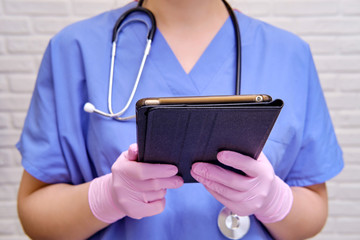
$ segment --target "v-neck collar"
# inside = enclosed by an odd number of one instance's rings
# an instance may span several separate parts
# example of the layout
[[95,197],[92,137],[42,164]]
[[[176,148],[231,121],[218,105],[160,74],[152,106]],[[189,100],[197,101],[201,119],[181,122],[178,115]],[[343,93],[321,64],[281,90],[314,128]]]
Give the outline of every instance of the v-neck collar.
[[173,93],[180,96],[198,95],[202,95],[203,90],[216,74],[230,51],[234,48],[235,43],[233,42],[226,47],[226,52],[221,46],[225,39],[229,37],[229,33],[233,34],[228,28],[232,28],[232,23],[230,18],[228,18],[216,34],[197,61],[189,73],[186,73],[182,66],[161,32],[157,30],[152,51],[154,52],[153,59],[154,61]]
[[[152,63],[151,66],[156,67],[164,82],[164,84],[168,86],[174,96],[192,96],[203,95],[206,88],[216,77],[217,79],[223,64],[230,58],[235,58],[234,54],[236,45],[233,27],[233,24],[229,16],[228,18],[216,34],[204,51],[189,73],[186,73],[182,66],[176,57],[174,53],[159,29],[156,31],[149,57]],[[239,22],[242,39],[242,46],[244,46],[244,34],[247,29],[249,21],[246,21],[240,12],[236,12],[237,18]],[[138,35],[139,33],[134,32],[139,38],[144,37]],[[245,20],[244,23],[240,20]]]
[[216,77],[224,64],[231,54],[231,52],[235,52],[236,42],[232,39],[235,39],[232,22],[230,16],[228,18],[202,54],[192,69],[189,73],[188,76],[194,83],[196,85],[200,95],[202,94],[211,81],[213,81]]

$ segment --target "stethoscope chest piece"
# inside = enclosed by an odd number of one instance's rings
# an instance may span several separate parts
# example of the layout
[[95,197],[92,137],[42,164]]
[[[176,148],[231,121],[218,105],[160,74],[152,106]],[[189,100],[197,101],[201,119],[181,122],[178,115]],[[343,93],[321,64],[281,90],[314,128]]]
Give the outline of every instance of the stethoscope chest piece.
[[228,208],[224,207],[220,212],[218,218],[218,226],[220,230],[224,236],[230,239],[241,239],[248,231],[250,227],[250,218],[247,216],[239,216],[235,214],[232,213]]

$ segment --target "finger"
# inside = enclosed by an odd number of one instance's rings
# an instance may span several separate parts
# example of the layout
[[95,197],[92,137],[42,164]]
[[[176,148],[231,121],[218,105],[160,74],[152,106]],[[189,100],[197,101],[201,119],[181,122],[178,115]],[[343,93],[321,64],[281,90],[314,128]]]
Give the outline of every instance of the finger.
[[160,200],[164,198],[166,194],[166,189],[162,189],[158,191],[154,191],[144,192],[143,195],[143,199],[145,203],[149,203]]
[[237,205],[237,204],[230,200],[226,198],[222,195],[204,185],[204,186],[210,194],[222,204],[227,207],[231,210],[234,210],[230,207]]
[[199,182],[203,184],[207,189],[217,193],[217,194],[222,196],[222,198],[226,199],[232,202],[235,202],[239,204],[250,202],[258,198],[257,197],[256,192],[249,190],[251,191],[239,191],[222,184],[205,179],[198,175],[192,172],[192,176]]
[[137,190],[142,192],[153,191],[158,191],[164,189],[173,189],[181,187],[184,183],[183,179],[179,176],[174,176],[167,178],[163,178],[144,180],[140,180],[134,181],[133,186],[133,188]]
[[204,178],[212,181],[217,182],[223,185],[238,191],[245,191],[253,187],[256,182],[252,177],[244,176],[239,174],[215,165],[206,163],[199,163],[192,164],[192,171],[196,174]]
[[176,166],[168,164],[156,164],[146,163],[128,160],[126,157],[121,156],[119,161],[115,162],[112,168],[112,172],[121,172],[118,174],[124,174],[134,180],[144,180],[162,178],[166,178],[174,176],[177,174],[178,170]]
[[138,159],[138,146],[135,142],[133,145],[132,143],[129,147],[127,157],[130,161],[134,161]]
[[163,199],[154,201],[146,204],[147,206],[148,212],[147,210],[144,217],[151,216],[153,216],[159,214],[164,211],[166,201],[164,197]]
[[161,198],[163,199],[158,200],[148,203],[142,203],[126,212],[126,215],[132,218],[137,219],[142,219],[142,218],[156,215],[160,213],[164,210],[165,206],[165,198]]
[[254,206],[251,201],[241,202],[236,202],[228,199],[209,188],[205,187],[214,198],[215,198],[221,203],[229,209],[231,210],[231,212],[236,214],[240,216],[246,216],[254,214],[255,212],[258,208],[255,204]]
[[138,177],[138,179],[142,180],[153,179],[164,178],[168,178],[174,176],[178,173],[178,170],[176,166],[168,164],[155,164],[147,163],[133,162],[136,164],[136,168],[133,169],[133,171],[134,175]]
[[259,175],[259,171],[258,171],[261,166],[259,166],[259,161],[247,156],[236,152],[230,151],[222,151],[217,154],[217,156],[218,160],[222,163],[228,166],[230,166],[236,169],[242,170],[244,172],[249,176],[253,177],[257,177]]
[[211,190],[216,192],[220,195],[229,200],[233,200],[233,198],[234,196],[239,194],[239,191],[237,191],[220,183],[207,179],[203,178],[202,176],[198,175],[192,171],[191,174],[197,181],[203,184],[206,188],[211,189]]
[[224,198],[229,200],[230,201],[237,202],[250,201],[256,198],[256,195],[251,191],[239,191],[229,187],[220,183],[205,179],[200,176],[195,174],[196,173],[192,173],[192,175],[195,179],[201,183],[208,189],[210,189],[220,195]]

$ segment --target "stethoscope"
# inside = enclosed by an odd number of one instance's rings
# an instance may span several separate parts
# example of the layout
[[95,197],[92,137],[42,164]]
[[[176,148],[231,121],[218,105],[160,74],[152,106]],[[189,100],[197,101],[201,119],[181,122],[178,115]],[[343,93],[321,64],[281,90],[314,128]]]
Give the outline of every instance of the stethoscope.
[[[119,17],[113,29],[112,38],[112,48],[110,70],[108,96],[108,109],[109,113],[104,112],[95,108],[95,106],[88,101],[84,106],[84,111],[91,113],[96,113],[106,117],[112,118],[121,121],[123,121],[135,118],[135,116],[121,117],[129,107],[132,102],[142,74],[146,60],[149,54],[156,30],[156,20],[152,12],[142,6],[144,0],[139,0],[139,1],[136,7],[128,10]],[[123,109],[118,112],[114,113],[112,106],[112,92],[114,75],[114,71],[117,43],[118,37],[123,25],[124,20],[131,14],[136,12],[146,14],[152,24],[148,29],[147,40],[142,60],[138,72],[132,91],[128,100]],[[220,212],[218,218],[218,227],[224,236],[230,239],[241,239],[248,231],[250,227],[250,220],[248,216],[239,216],[231,212],[228,208],[224,207]],[[235,94],[239,96],[241,88],[241,43],[240,28],[234,12],[229,4],[224,0],[222,0],[229,14],[234,27],[236,42],[236,83]],[[134,21],[142,21],[138,19]]]
[[[151,45],[155,35],[156,29],[156,20],[152,12],[142,6],[144,0],[140,0],[137,6],[128,10],[123,14],[119,18],[116,23],[113,29],[112,36],[112,48],[110,70],[109,78],[108,99],[108,113],[102,111],[97,109],[94,105],[88,102],[84,105],[84,110],[87,112],[92,113],[94,112],[103,116],[111,118],[122,121],[131,119],[136,117],[135,116],[121,117],[126,111],[129,107],[133,99],[141,77],[142,75],[145,63],[151,48]],[[128,100],[123,109],[116,113],[113,112],[112,103],[112,96],[114,73],[114,69],[115,63],[117,42],[119,34],[122,29],[124,20],[131,14],[137,12],[144,13],[150,19],[151,25],[148,30],[146,45],[141,63],[138,72],[132,91]],[[241,48],[240,29],[234,13],[232,9],[228,3],[224,0],[222,0],[226,7],[228,11],[232,21],[234,28],[236,39],[236,52],[237,56],[236,67],[236,88],[235,94],[238,95],[240,94],[241,80]],[[142,20],[136,19],[135,21],[140,21]]]

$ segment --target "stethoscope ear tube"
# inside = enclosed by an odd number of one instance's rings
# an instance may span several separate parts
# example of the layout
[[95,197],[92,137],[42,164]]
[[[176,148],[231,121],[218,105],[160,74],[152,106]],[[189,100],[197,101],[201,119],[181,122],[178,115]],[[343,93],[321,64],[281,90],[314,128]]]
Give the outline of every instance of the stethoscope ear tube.
[[236,41],[236,52],[237,56],[236,65],[236,84],[235,93],[236,95],[240,95],[241,89],[241,71],[242,73],[241,65],[242,61],[241,56],[242,52],[241,51],[241,39],[240,28],[234,12],[229,4],[224,0],[222,0],[229,13],[231,19],[234,26],[235,35]]

